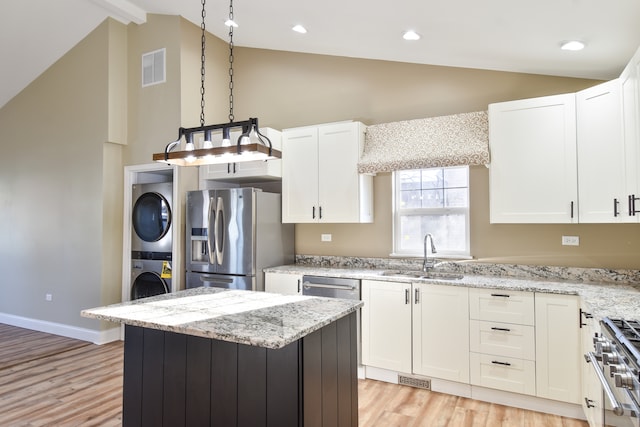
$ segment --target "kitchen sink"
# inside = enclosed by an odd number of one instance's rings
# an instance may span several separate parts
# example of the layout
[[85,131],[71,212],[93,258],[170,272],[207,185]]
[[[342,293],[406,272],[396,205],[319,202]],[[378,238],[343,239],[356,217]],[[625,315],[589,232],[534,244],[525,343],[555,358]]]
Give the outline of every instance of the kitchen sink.
[[419,271],[397,270],[387,270],[382,272],[382,276],[403,277],[421,279],[448,280],[459,280],[463,278],[463,275],[454,273],[440,272],[431,271],[427,272]]

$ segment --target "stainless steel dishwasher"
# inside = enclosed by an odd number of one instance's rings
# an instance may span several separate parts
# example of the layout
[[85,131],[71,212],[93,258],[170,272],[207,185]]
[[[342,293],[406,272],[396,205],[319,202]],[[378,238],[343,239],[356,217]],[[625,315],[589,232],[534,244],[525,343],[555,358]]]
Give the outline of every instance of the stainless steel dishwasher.
[[[361,300],[361,284],[359,279],[353,279],[304,275],[302,281],[302,295],[325,297]],[[358,374],[358,378],[364,378],[364,369],[361,365],[361,310],[358,310],[356,320],[357,318],[356,334],[357,332],[357,352]]]
[[303,295],[337,298],[361,300],[360,280],[356,279],[303,275],[302,292]]

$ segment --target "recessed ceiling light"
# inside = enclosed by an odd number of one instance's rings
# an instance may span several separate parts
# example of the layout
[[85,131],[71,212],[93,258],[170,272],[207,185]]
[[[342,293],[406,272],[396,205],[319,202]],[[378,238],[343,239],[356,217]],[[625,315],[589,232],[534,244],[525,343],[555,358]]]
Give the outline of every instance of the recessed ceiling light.
[[294,31],[302,34],[306,34],[307,32],[306,28],[304,26],[300,25],[296,25],[291,29]]
[[406,31],[403,35],[403,37],[405,40],[409,40],[413,41],[418,40],[422,37],[414,31],[412,30],[408,30],[410,31]]
[[573,40],[571,41],[566,41],[561,43],[561,50],[578,51],[584,49],[585,45],[584,43],[580,41]]
[[225,21],[225,25],[229,27],[234,27],[234,28],[238,27],[238,24],[233,21],[234,20],[228,19],[229,20]]

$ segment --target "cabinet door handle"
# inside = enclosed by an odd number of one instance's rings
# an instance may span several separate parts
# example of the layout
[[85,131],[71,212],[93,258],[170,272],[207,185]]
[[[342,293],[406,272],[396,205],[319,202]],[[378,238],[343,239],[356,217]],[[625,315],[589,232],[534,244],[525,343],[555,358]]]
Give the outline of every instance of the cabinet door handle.
[[586,397],[584,398],[585,402],[587,408],[595,408],[594,401]]
[[619,216],[619,212],[618,209],[619,202],[617,198],[614,198],[614,202],[613,211],[614,217],[615,217]]
[[505,328],[495,327],[491,327],[491,330],[499,331],[510,332],[511,330],[512,329]]
[[301,279],[298,279],[297,281],[298,289],[298,293],[301,293]]
[[407,287],[407,289],[405,289],[405,305],[411,304],[410,303],[410,291]]
[[319,219],[322,219],[322,208],[320,205],[319,210]]
[[511,363],[505,362],[495,361],[490,362],[493,364],[505,366],[511,366]]
[[511,296],[507,294],[503,294],[491,293],[492,298],[493,297],[497,297],[508,298]]
[[231,169],[229,168],[231,168],[231,164],[229,162],[227,165],[227,173],[229,174],[231,173]]
[[635,216],[639,211],[636,210],[636,201],[640,199],[640,198],[635,197],[635,194],[632,194],[628,196],[629,211],[629,216]]
[[315,219],[315,206],[313,206],[312,211],[312,219]]
[[586,319],[592,319],[593,317],[594,316],[590,313],[583,311],[580,307],[579,312],[579,327],[582,328],[582,327],[588,325],[582,321],[583,317]]
[[419,291],[419,290],[417,287],[414,292],[415,294],[414,298],[415,300],[415,304],[418,304],[420,300]]
[[573,220],[574,216],[574,203],[575,202],[571,201],[570,208],[570,214],[571,214],[570,216]]

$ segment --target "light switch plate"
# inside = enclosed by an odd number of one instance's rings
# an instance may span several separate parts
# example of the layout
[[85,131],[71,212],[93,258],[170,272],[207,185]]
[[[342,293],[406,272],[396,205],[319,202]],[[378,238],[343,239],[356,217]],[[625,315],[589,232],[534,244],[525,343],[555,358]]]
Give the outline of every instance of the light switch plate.
[[330,234],[321,234],[321,241],[324,242],[331,242],[332,240],[332,235]]

